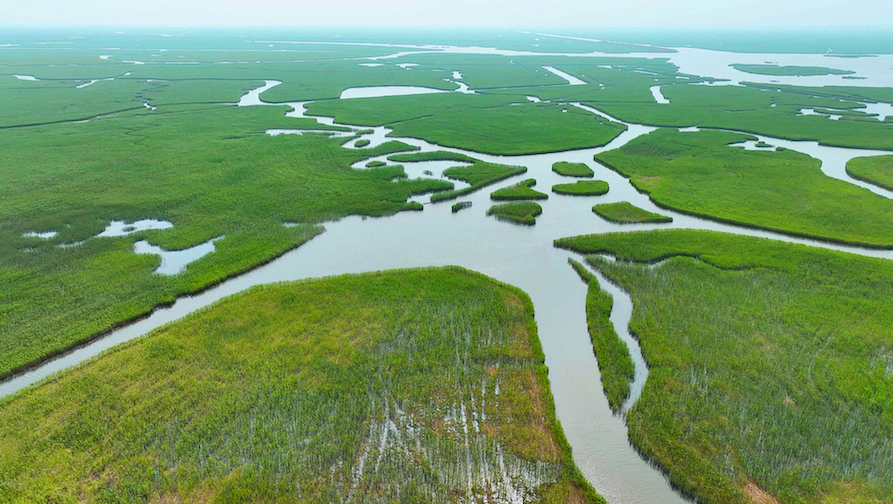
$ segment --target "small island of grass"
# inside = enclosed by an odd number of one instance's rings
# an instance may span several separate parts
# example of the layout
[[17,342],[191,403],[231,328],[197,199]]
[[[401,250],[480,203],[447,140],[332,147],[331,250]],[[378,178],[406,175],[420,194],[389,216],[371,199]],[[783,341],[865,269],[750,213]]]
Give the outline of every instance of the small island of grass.
[[443,175],[450,178],[467,182],[472,185],[465,188],[438,192],[432,195],[431,202],[437,202],[456,198],[473,192],[483,187],[528,171],[526,167],[512,166],[481,162],[477,162],[470,166],[457,166],[449,168],[443,171]]
[[572,184],[557,184],[552,186],[552,192],[559,194],[581,196],[593,196],[602,195],[608,192],[609,186],[607,182],[598,180],[590,181],[578,181]]
[[782,66],[770,64],[731,64],[730,66],[740,71],[753,74],[761,75],[784,76],[813,76],[836,75],[848,75],[856,73],[852,71],[824,67],[804,66]]
[[401,163],[408,162],[437,161],[449,161],[475,163],[477,160],[466,155],[447,151],[432,151],[428,152],[421,152],[401,154],[389,155],[388,160]]
[[507,203],[494,205],[487,211],[487,215],[492,215],[499,219],[525,225],[534,225],[536,222],[534,218],[542,213],[542,207],[537,203],[530,201],[518,201]]
[[496,190],[491,195],[491,200],[541,200],[548,199],[548,195],[544,193],[537,191],[531,188],[536,184],[536,179],[528,179],[511,186]]
[[462,210],[468,208],[472,207],[472,202],[470,201],[461,201],[463,202],[458,202],[452,205],[451,209],[453,213],[457,213]]
[[372,142],[368,139],[361,139],[356,141],[354,145],[358,148],[362,148],[368,146]]
[[564,176],[577,177],[593,177],[594,173],[593,170],[583,163],[557,162],[552,165],[552,171]]
[[672,222],[672,218],[670,217],[646,211],[633,205],[628,202],[619,202],[615,203],[610,203],[600,204],[593,206],[592,211],[607,220],[618,223],[665,223]]

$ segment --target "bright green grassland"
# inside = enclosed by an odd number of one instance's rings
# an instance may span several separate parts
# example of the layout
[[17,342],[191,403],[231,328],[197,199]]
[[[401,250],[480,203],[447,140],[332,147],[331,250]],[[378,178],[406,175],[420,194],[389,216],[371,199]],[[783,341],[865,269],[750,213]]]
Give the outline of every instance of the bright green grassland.
[[879,156],[854,158],[847,163],[846,170],[848,174],[854,178],[874,184],[889,190],[893,190],[893,155]]
[[527,500],[550,502],[603,502],[577,471],[555,415],[529,298],[518,290],[456,267],[379,273],[261,287],[223,301],[43,385],[3,401],[0,410],[0,498],[5,502],[66,501],[120,502],[293,502],[454,502],[507,496],[506,479]]
[[618,412],[630,392],[630,384],[634,377],[634,364],[631,358],[627,344],[619,338],[610,319],[613,302],[612,296],[603,290],[593,274],[577,261],[569,259],[570,264],[588,286],[586,302],[586,310],[588,329],[598,363],[602,384],[610,406],[614,412]]
[[[338,140],[316,135],[270,137],[262,132],[270,127],[293,127],[280,107],[191,106],[165,107],[80,123],[0,131],[0,232],[5,239],[0,240],[0,376],[91,337],[185,293],[197,291],[294,248],[320,231],[311,224],[349,214],[384,215],[410,208],[405,199],[412,194],[452,187],[447,181],[398,179],[404,172],[399,166],[355,171],[349,166],[363,157],[409,149],[405,144],[394,143],[360,151],[341,148]],[[216,243],[217,251],[190,265],[184,273],[168,278],[153,273],[158,264],[158,256],[133,254],[133,243],[144,238],[167,250],[184,249],[223,235]],[[172,229],[143,232],[119,238],[92,238],[112,220],[133,221],[146,218],[165,219],[175,224]],[[25,232],[52,230],[60,233],[51,240],[22,237]],[[299,222],[305,225],[286,229],[282,222]],[[65,249],[57,246],[81,241],[85,243]]]
[[607,220],[619,223],[661,223],[672,222],[672,218],[667,216],[662,215],[644,210],[633,205],[628,202],[617,202],[593,205],[592,211]]
[[795,151],[749,151],[728,145],[748,139],[743,135],[714,131],[681,133],[676,130],[661,129],[636,139],[619,149],[597,155],[597,159],[630,179],[637,189],[647,193],[656,204],[675,210],[754,227],[771,229],[791,234],[872,246],[893,246],[889,230],[893,222],[893,202],[866,189],[825,176],[820,170],[820,161]]
[[490,197],[493,200],[539,200],[548,199],[548,195],[532,188],[536,183],[536,179],[527,179],[513,185],[494,191]]
[[609,186],[607,182],[599,180],[587,180],[583,181],[578,181],[572,184],[557,184],[552,186],[552,192],[559,194],[581,196],[593,196],[602,195],[608,192]]
[[487,215],[492,215],[499,219],[526,225],[534,225],[536,222],[534,218],[542,213],[542,207],[538,204],[532,201],[515,201],[511,202],[494,205],[487,211]]
[[635,306],[630,328],[637,334],[650,369],[643,395],[628,417],[631,439],[650,457],[657,461],[684,491],[708,503],[748,503],[760,488],[784,502],[889,502],[893,497],[893,360],[889,330],[893,323],[893,265],[888,261],[766,240],[703,231],[670,230],[585,236],[558,240],[557,245],[585,253],[610,253],[625,261],[666,261],[655,267],[621,261],[614,263],[590,255],[589,261],[631,293]]
[[594,177],[594,171],[584,163],[557,162],[552,165],[552,171],[561,175],[575,177]]
[[431,195],[431,202],[443,201],[456,198],[468,194],[486,186],[527,171],[527,167],[505,165],[481,162],[477,162],[472,165],[451,167],[443,171],[443,175],[450,178],[467,182],[472,185],[463,189],[441,191]]

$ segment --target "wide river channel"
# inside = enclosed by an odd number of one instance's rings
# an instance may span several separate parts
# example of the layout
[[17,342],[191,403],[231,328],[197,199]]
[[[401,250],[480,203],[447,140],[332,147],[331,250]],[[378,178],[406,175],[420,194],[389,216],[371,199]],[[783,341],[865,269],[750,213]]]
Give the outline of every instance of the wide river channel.
[[[422,212],[404,212],[385,218],[350,217],[325,224],[326,232],[272,262],[195,296],[178,299],[171,307],[155,311],[148,317],[0,385],[0,397],[7,396],[50,375],[92,357],[120,343],[138,337],[220,299],[255,285],[333,275],[425,266],[459,265],[521,288],[530,295],[546,359],[558,417],[573,449],[574,459],[590,482],[612,504],[647,504],[688,502],[673,490],[662,473],[641,458],[629,444],[624,416],[612,414],[602,390],[599,373],[588,334],[585,313],[586,286],[567,263],[574,254],[553,247],[553,239],[583,234],[663,228],[687,228],[715,230],[802,243],[866,255],[891,258],[892,252],[835,245],[718,223],[657,208],[646,196],[637,192],[626,179],[593,161],[593,155],[622,145],[654,128],[628,123],[628,130],[604,147],[538,155],[496,156],[442,147],[412,138],[385,138],[389,130],[380,127],[362,137],[371,140],[370,146],[396,139],[426,151],[446,150],[463,153],[488,162],[527,166],[528,172],[460,199],[472,202],[472,207],[452,214],[450,202],[425,205]],[[537,189],[550,195],[535,226],[518,226],[485,216],[491,191],[527,178],[537,179]],[[549,190],[553,184],[574,182],[550,171],[556,161],[583,162],[595,170],[595,178],[607,181],[611,188],[605,196],[583,197],[555,195]],[[849,158],[887,153],[824,147],[812,142],[792,142],[760,136],[765,143],[800,151],[822,160],[825,174],[865,187],[849,178],[842,169]],[[626,200],[639,207],[673,217],[673,223],[657,225],[618,225],[607,222],[590,212],[593,204]],[[637,343],[630,338],[626,329],[632,309],[630,296],[602,278],[600,284],[615,297],[612,322],[629,344],[637,367],[631,402],[637,398],[648,374]],[[436,178],[444,168],[457,163],[405,163],[409,177],[422,176],[427,169]],[[259,93],[277,83],[272,81],[242,98],[241,105],[259,104]],[[295,102],[292,116],[302,116],[303,105]],[[890,193],[868,186],[873,191],[890,198]],[[427,196],[417,199],[426,204]]]

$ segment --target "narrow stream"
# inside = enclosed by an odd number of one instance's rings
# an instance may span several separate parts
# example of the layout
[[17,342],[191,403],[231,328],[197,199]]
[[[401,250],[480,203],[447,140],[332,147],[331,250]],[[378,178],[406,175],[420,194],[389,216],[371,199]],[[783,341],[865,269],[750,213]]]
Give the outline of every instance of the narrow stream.
[[[890,259],[893,252],[836,245],[719,223],[657,208],[646,196],[636,191],[627,179],[593,161],[594,154],[619,147],[654,128],[627,123],[629,129],[604,147],[526,156],[495,156],[439,146],[413,138],[385,138],[389,130],[380,126],[365,136],[373,147],[387,140],[399,140],[427,151],[448,150],[490,162],[528,166],[528,173],[492,186],[461,199],[472,202],[473,207],[453,215],[450,202],[426,204],[423,212],[405,212],[386,218],[349,217],[325,224],[326,232],[276,260],[197,295],[178,299],[174,304],[38,368],[0,384],[0,397],[7,396],[56,372],[85,361],[118,344],[133,339],[221,299],[255,285],[341,274],[426,266],[459,265],[521,288],[530,295],[536,310],[536,321],[546,358],[558,418],[573,449],[575,461],[592,484],[612,504],[686,503],[670,486],[665,477],[629,445],[624,417],[612,414],[602,390],[599,372],[587,331],[585,311],[586,286],[566,262],[571,253],[552,247],[553,240],[572,235],[665,228],[706,229],[801,243]],[[537,189],[550,194],[534,227],[518,226],[486,217],[491,191],[516,183],[521,178],[537,178]],[[595,170],[597,179],[608,181],[611,191],[600,197],[563,196],[550,193],[551,185],[574,181],[550,171],[555,161],[583,162]],[[593,203],[627,201],[641,208],[674,217],[671,224],[618,225],[602,220],[590,211]],[[804,152],[833,165],[864,152],[826,147],[761,137],[765,142]],[[600,284],[615,297],[615,305],[632,307],[628,295],[599,275]],[[269,80],[265,86],[248,93],[240,100],[239,105],[261,105],[259,93],[277,84]],[[636,398],[644,385],[647,373],[642,359],[633,386]],[[407,163],[407,171],[415,174],[429,166],[437,174],[444,164]],[[294,103],[290,117],[304,116],[303,103]],[[615,324],[628,324],[629,316],[611,316]],[[630,337],[632,353],[642,355],[637,343]],[[382,156],[357,162],[359,168],[370,160],[387,160]],[[332,119],[320,118],[320,123],[333,124]]]

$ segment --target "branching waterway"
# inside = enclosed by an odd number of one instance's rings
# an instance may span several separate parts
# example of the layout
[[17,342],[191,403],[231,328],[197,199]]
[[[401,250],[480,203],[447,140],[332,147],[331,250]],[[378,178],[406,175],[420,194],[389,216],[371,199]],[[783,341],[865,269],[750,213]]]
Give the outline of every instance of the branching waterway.
[[[526,166],[529,172],[460,199],[471,202],[471,208],[452,214],[450,202],[426,204],[423,212],[406,212],[383,218],[350,217],[325,224],[326,232],[274,261],[196,295],[179,299],[171,306],[160,310],[103,338],[0,385],[0,397],[9,395],[54,373],[92,358],[122,342],[137,338],[162,325],[178,319],[220,299],[256,285],[332,275],[424,266],[457,265],[482,273],[525,290],[533,301],[559,420],[571,445],[576,463],[598,491],[612,503],[685,503],[656,468],[641,458],[628,442],[624,417],[612,414],[605,398],[587,330],[585,310],[586,286],[567,263],[570,253],[553,247],[553,239],[582,234],[662,228],[706,229],[783,240],[890,259],[892,252],[836,245],[701,219],[658,208],[644,195],[636,191],[627,179],[593,161],[593,155],[621,146],[654,128],[628,123],[628,130],[604,147],[538,155],[494,156],[439,146],[418,139],[395,138],[425,151],[448,150],[490,162]],[[564,196],[551,193],[535,226],[517,226],[486,216],[492,191],[526,178],[536,178],[538,190],[548,193],[552,185],[574,181],[551,172],[552,163],[559,161],[585,163],[610,185],[608,194],[597,197]],[[627,201],[641,208],[673,217],[671,224],[615,225],[591,213],[592,204]],[[823,160],[823,170],[868,152],[826,147],[807,142],[788,142],[760,136],[764,142],[801,151]],[[634,403],[646,381],[647,371],[636,341],[628,337],[637,365],[632,395],[625,408]],[[614,295],[616,310],[632,311],[629,296],[599,275],[599,282]],[[437,164],[413,163],[406,170],[414,175],[429,170],[436,178],[444,166]],[[240,105],[261,105],[259,94],[277,84],[269,80],[265,86],[243,96]],[[371,148],[387,140],[388,129],[380,127],[365,135]],[[836,167],[825,173],[861,186]],[[290,117],[303,117],[304,105],[295,102]],[[629,315],[619,314],[611,320],[626,325]],[[387,161],[385,155],[364,160],[357,167],[371,160]],[[596,109],[579,107],[604,116]],[[321,123],[332,124],[332,119],[320,119]]]

